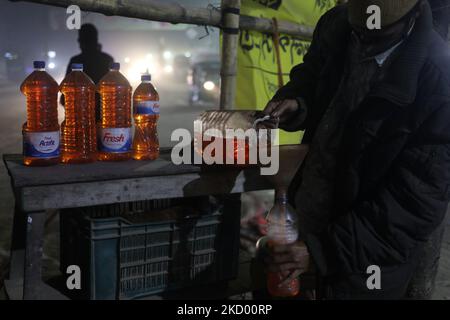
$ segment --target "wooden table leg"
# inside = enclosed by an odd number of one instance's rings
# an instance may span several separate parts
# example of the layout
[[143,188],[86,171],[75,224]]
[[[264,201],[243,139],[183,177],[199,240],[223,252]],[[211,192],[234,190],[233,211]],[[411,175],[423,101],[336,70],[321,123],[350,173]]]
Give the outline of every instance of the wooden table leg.
[[44,230],[46,215],[45,211],[29,213],[25,214],[26,220],[26,236],[25,259],[24,273],[23,294],[23,300],[34,300],[40,298],[39,290],[42,283],[42,262]]
[[26,231],[26,218],[24,213],[20,210],[16,203],[15,210],[13,220],[11,245],[10,260],[9,274],[8,278],[12,281],[22,281],[24,277],[24,263]]
[[38,299],[65,300],[68,298],[42,281],[42,265],[43,243],[46,216],[46,212],[41,212],[25,213],[16,206],[13,224],[13,231],[11,245],[11,253],[9,277],[4,283],[8,297],[13,300],[28,299]]
[[228,234],[221,242],[222,249],[221,249],[223,260],[221,264],[224,269],[222,273],[226,279],[233,279],[238,275],[239,262],[240,236],[241,204],[241,194],[231,194],[225,196],[224,201],[223,215],[227,217],[222,223],[222,230]]

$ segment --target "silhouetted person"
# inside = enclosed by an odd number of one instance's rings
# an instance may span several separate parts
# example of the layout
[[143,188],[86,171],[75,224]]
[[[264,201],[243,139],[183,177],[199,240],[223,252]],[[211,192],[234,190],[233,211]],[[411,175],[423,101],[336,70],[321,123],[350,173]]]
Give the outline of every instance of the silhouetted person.
[[[111,65],[114,60],[111,56],[101,51],[101,45],[98,41],[98,32],[95,26],[91,24],[83,24],[79,31],[78,41],[81,50],[81,54],[72,57],[67,68],[66,74],[70,73],[71,63],[82,63],[84,67],[84,72],[97,84],[102,77],[109,71]],[[96,119],[99,120],[100,110],[100,99],[98,94],[96,94]],[[64,98],[62,97],[61,102],[64,106]]]

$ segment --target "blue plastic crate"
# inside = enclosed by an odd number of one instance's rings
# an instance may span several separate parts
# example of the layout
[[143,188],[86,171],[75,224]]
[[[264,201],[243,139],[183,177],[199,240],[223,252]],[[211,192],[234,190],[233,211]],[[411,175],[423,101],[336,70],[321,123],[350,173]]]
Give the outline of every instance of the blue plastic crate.
[[[222,207],[218,205],[213,206],[206,212],[195,212],[195,208],[184,208],[177,203],[177,210],[166,209],[158,213],[172,213],[159,215],[153,212],[145,212],[151,208],[157,211],[163,208],[159,205],[129,203],[110,206],[101,206],[98,211],[94,208],[66,210],[61,216],[61,266],[64,271],[67,265],[76,264],[82,268],[82,291],[77,293],[83,298],[94,299],[130,299],[188,286],[211,283],[223,280],[218,263],[219,238],[221,234]],[[144,222],[146,216],[152,221]],[[165,203],[164,206],[169,207],[171,203]]]

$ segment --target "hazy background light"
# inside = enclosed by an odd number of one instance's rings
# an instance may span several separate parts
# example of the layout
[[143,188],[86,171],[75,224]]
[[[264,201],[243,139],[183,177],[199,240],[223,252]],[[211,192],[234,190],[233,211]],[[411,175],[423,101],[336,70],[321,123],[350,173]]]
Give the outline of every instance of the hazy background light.
[[55,58],[56,56],[56,52],[54,51],[48,51],[47,54],[49,58]]
[[206,81],[203,85],[204,89],[208,91],[212,91],[215,87],[215,86],[214,82],[210,81]]
[[163,58],[167,60],[171,59],[173,55],[171,51],[164,51],[163,56]]

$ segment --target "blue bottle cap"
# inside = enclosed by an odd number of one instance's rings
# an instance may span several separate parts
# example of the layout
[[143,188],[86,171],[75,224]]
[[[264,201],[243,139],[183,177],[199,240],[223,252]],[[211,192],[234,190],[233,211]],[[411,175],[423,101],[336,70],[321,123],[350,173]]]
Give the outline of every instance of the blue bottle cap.
[[45,61],[34,61],[33,64],[34,68],[37,69],[44,69],[45,67]]
[[82,72],[83,68],[83,64],[77,63],[72,63],[71,65],[71,69],[74,70],[81,70]]
[[116,62],[115,62],[111,64],[111,68],[112,70],[116,70],[116,71],[120,70],[120,63]]
[[141,75],[141,81],[151,81],[151,75],[149,74],[145,74]]

